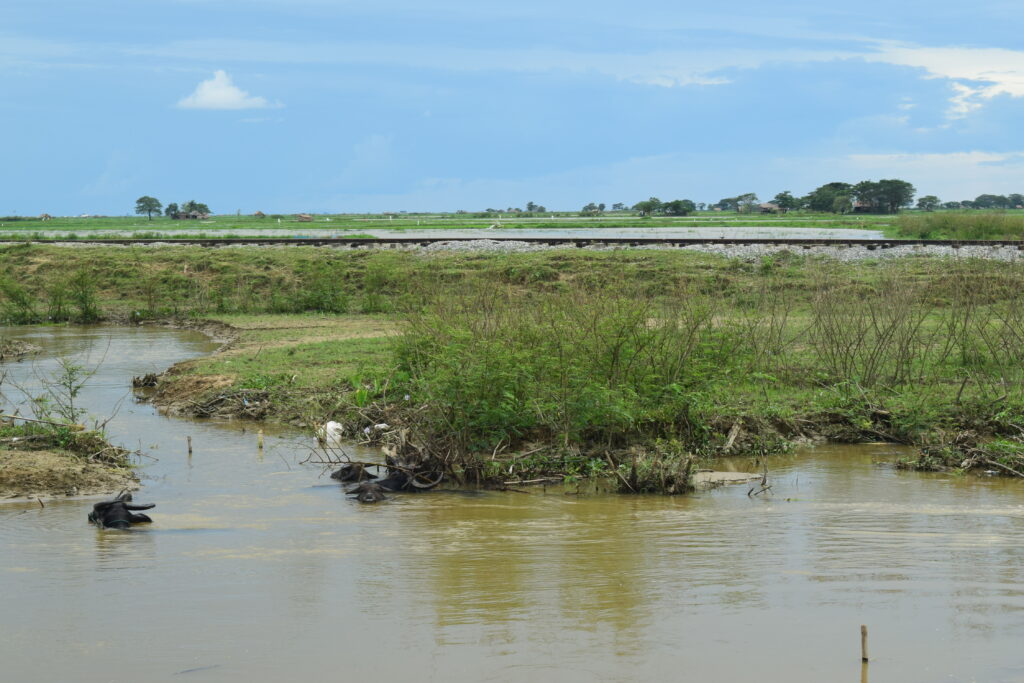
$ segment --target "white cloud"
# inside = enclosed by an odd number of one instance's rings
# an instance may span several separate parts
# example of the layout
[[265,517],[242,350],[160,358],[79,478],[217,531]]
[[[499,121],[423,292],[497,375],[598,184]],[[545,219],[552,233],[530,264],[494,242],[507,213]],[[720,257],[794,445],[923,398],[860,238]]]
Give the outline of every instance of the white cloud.
[[930,78],[942,78],[951,80],[954,93],[946,116],[951,119],[963,118],[982,107],[986,101],[1000,95],[1007,95],[1011,97],[1024,97],[1024,52],[995,48],[944,47],[926,47],[888,43],[880,45],[879,53],[865,57],[869,61],[924,69]]
[[259,109],[271,106],[265,98],[250,95],[233,84],[227,73],[223,70],[217,70],[212,78],[201,82],[191,94],[176,103],[179,108],[194,109],[229,110],[254,109]]

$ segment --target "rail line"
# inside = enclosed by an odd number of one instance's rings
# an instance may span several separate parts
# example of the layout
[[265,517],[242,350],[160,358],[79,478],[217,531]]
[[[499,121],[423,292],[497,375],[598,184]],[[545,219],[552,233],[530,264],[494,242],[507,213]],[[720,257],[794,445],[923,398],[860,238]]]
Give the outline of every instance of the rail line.
[[1009,247],[1024,251],[1024,241],[1016,240],[907,240],[885,239],[765,238],[584,237],[454,237],[410,238],[396,237],[372,238],[101,238],[10,240],[10,243],[33,243],[44,244],[65,243],[102,245],[143,246],[162,244],[175,244],[208,247],[253,246],[306,246],[344,248],[395,248],[407,246],[423,246],[444,242],[469,243],[481,241],[526,243],[556,247],[561,246],[582,248],[602,245],[626,247],[652,246],[681,247],[704,245],[717,245],[784,246],[807,249],[815,247],[859,247],[871,250],[908,246],[943,246],[955,249],[967,246],[994,247]]

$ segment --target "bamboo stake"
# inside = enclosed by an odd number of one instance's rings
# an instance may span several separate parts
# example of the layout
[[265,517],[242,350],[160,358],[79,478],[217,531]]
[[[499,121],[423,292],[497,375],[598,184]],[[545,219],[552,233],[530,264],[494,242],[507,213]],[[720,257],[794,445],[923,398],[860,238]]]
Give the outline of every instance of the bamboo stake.
[[264,434],[262,429],[259,429],[257,435],[258,449],[262,451],[264,447]]
[[861,625],[860,629],[861,631],[861,640],[862,658],[862,662],[869,662],[867,641],[868,637],[868,631],[866,625]]
[[192,443],[192,438],[191,436],[187,436],[188,455],[191,456],[193,452]]

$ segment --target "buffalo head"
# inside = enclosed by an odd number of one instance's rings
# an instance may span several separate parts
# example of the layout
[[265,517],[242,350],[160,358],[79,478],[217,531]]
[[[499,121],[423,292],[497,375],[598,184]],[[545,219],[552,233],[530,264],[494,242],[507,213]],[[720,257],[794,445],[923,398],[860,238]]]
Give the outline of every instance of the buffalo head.
[[365,482],[365,481],[346,491],[347,494],[356,496],[356,500],[362,503],[374,503],[382,501],[386,499],[384,494],[385,489],[375,482]]

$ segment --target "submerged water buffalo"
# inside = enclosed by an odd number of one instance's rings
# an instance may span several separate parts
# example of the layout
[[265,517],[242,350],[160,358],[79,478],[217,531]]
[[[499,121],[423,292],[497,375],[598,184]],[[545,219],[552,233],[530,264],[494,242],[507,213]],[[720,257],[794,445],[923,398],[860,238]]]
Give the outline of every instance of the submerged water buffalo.
[[[444,475],[438,475],[432,480],[428,479],[425,475],[415,474],[405,470],[392,469],[385,478],[374,481],[366,481],[370,477],[364,476],[363,480],[353,479],[342,479],[334,476],[347,468],[343,468],[330,476],[343,481],[359,481],[358,485],[347,490],[347,494],[356,496],[356,500],[363,503],[375,503],[386,499],[385,493],[425,491],[435,487],[442,481]],[[352,467],[354,464],[345,467]]]
[[350,463],[343,466],[339,469],[331,473],[330,477],[343,483],[352,482],[359,482],[367,480],[378,479],[377,475],[370,473],[362,463]]
[[377,482],[365,481],[346,491],[347,494],[356,496],[356,500],[362,503],[375,503],[385,500],[384,490]]
[[112,501],[96,503],[88,516],[88,520],[101,528],[127,529],[134,523],[151,523],[152,519],[147,515],[131,511],[152,509],[156,504],[133,504],[132,499],[132,494],[128,492],[123,492]]

